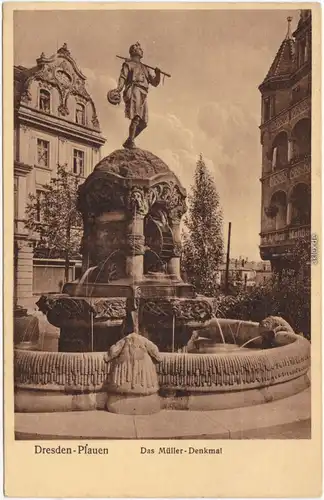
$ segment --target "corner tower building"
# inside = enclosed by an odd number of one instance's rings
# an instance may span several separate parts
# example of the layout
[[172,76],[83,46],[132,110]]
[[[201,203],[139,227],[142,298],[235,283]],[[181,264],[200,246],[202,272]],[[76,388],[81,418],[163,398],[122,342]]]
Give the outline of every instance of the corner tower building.
[[310,238],[311,210],[311,100],[312,48],[311,37],[312,31],[311,10],[301,10],[297,28],[292,34],[291,29],[292,18],[288,18],[288,31],[263,82],[259,87],[262,98],[261,142],[262,146],[262,173],[261,230],[260,255],[263,260],[270,260],[273,270],[280,271],[288,262],[281,257],[293,252],[294,246],[299,238]]

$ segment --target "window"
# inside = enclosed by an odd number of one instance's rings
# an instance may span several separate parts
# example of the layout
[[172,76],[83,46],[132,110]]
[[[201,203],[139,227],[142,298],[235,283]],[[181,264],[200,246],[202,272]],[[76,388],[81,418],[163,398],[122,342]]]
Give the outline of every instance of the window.
[[41,204],[43,195],[44,195],[42,190],[36,190],[36,220],[37,222],[41,222]]
[[83,176],[84,174],[84,152],[76,149],[74,149],[73,152],[73,173],[79,175]]
[[77,103],[76,106],[76,123],[78,124],[85,125],[85,109],[83,104]]
[[42,89],[40,90],[39,99],[39,109],[44,112],[49,113],[50,113],[50,92],[44,89]]
[[14,218],[18,218],[18,178],[16,177],[14,177]]
[[298,85],[292,89],[292,102],[295,103],[299,100],[301,99],[301,89],[299,85]]
[[302,66],[308,59],[308,48],[307,44],[306,39],[301,39],[298,46],[298,66]]
[[263,114],[264,122],[265,122],[272,118],[275,114],[275,96],[269,96],[264,99],[264,109]]
[[37,162],[38,166],[45,167],[49,167],[49,142],[42,139],[37,139]]
[[277,168],[278,160],[278,147],[274,147],[273,149],[272,156],[272,171],[273,171]]
[[270,99],[269,97],[264,100],[264,121],[268,121],[270,119],[271,107]]

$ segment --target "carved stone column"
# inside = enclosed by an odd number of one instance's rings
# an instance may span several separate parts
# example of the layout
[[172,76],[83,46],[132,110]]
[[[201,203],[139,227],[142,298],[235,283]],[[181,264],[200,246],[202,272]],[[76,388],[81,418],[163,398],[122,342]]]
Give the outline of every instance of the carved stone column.
[[144,215],[134,215],[130,221],[128,227],[126,242],[126,275],[134,279],[139,280],[143,278],[144,262]]
[[137,280],[142,280],[144,269],[144,218],[147,214],[149,209],[149,205],[147,197],[147,193],[141,186],[133,186],[130,190],[127,199],[126,207],[130,216],[130,220],[128,226],[126,240],[126,274],[127,276]]
[[171,226],[172,231],[174,240],[174,245],[173,254],[167,265],[168,274],[173,275],[178,279],[181,279],[180,267],[181,245],[180,221],[175,221]]

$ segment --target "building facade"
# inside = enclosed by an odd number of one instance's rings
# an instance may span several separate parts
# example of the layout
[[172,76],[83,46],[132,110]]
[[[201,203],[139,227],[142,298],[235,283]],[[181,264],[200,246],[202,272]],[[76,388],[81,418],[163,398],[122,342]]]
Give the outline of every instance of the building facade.
[[290,264],[288,258],[283,259],[283,254],[288,255],[292,253],[297,240],[301,238],[310,238],[311,208],[311,119],[312,31],[311,10],[302,10],[296,30],[292,34],[291,29],[292,18],[288,18],[288,32],[277,53],[266,77],[259,88],[262,98],[262,119],[261,123],[262,167],[261,183],[262,187],[260,256],[264,260],[270,260],[274,270],[279,270]]
[[[26,229],[24,222],[26,206],[30,194],[40,197],[45,184],[49,183],[51,178],[56,176],[57,165],[64,165],[71,172],[86,178],[101,158],[101,146],[106,142],[101,133],[94,103],[85,86],[86,78],[79,69],[65,43],[52,57],[46,57],[43,52],[32,69],[19,66],[14,66],[14,286],[15,303],[22,306],[31,307],[36,300],[35,295],[45,291],[56,291],[59,283],[64,274],[62,262],[58,259],[43,260],[34,254],[35,236]],[[74,265],[71,269],[71,278],[74,279]]]
[[[265,261],[255,262],[241,257],[238,259],[230,259],[228,273],[228,279],[231,287],[236,288],[250,289],[255,286],[262,285],[272,277],[271,265],[269,261]],[[217,281],[220,286],[224,286],[226,282],[226,263],[220,265],[217,274]]]

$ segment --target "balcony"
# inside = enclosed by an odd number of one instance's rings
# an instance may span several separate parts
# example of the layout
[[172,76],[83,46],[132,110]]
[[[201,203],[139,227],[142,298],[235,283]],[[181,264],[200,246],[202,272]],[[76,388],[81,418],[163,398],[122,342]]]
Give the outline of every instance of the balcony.
[[274,116],[269,120],[261,124],[260,128],[263,130],[267,127],[271,133],[275,133],[283,127],[287,125],[294,119],[300,116],[305,116],[309,117],[311,110],[311,96],[309,93],[307,96],[297,101],[292,103],[289,107],[278,114]]
[[288,227],[278,230],[268,232],[260,233],[261,239],[260,248],[265,247],[292,246],[297,239],[302,238],[310,237],[311,231],[311,225],[302,225],[304,226]]
[[288,163],[279,170],[274,171],[266,175],[260,179],[263,184],[267,185],[271,188],[280,184],[287,182],[291,183],[294,180],[303,175],[309,175],[311,171],[311,154],[302,154],[304,155],[299,155],[292,158],[289,163]]

